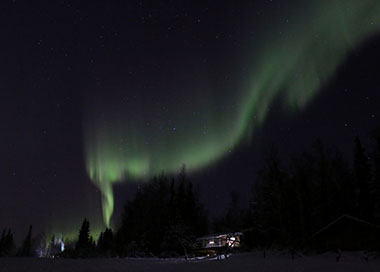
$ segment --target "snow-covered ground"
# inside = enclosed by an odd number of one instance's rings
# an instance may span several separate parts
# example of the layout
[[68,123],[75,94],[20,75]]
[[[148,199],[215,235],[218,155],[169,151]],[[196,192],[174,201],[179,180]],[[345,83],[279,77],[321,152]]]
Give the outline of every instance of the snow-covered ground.
[[309,271],[307,272],[324,271],[343,271],[347,272],[358,271],[363,272],[380,271],[380,260],[371,258],[367,261],[363,258],[364,254],[360,252],[350,253],[343,252],[340,262],[335,262],[335,253],[328,253],[321,255],[298,257],[292,260],[289,254],[285,254],[276,252],[267,253],[267,257],[264,260],[262,252],[234,254],[225,260],[194,260],[188,261],[181,259],[171,259],[167,260],[159,259],[78,259],[49,259],[27,258],[0,258],[0,272],[15,272],[28,271],[32,272],[41,271],[50,271],[55,272],[68,271],[72,272],[109,271],[115,272],[120,271],[129,271],[127,272],[142,271],[146,272],[153,271],[178,271],[182,272],[193,271],[221,271],[251,271],[270,272],[280,271],[285,272],[289,271],[296,272]]

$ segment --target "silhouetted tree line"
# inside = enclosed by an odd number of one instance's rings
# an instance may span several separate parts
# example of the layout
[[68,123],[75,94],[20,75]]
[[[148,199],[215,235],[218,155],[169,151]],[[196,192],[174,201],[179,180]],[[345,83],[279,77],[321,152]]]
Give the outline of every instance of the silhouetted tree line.
[[132,200],[125,204],[121,225],[115,234],[109,227],[101,233],[96,244],[90,235],[90,225],[87,219],[83,221],[75,247],[66,249],[62,256],[67,257],[81,257],[148,256],[155,256],[166,257],[183,255],[187,256],[195,246],[195,238],[208,233],[208,218],[204,209],[200,202],[191,182],[186,176],[184,167],[177,179],[170,179],[164,175],[160,175],[141,187]]
[[14,248],[15,247],[14,244],[13,235],[11,231],[11,229],[5,230],[7,229],[4,229],[1,236],[0,241],[0,256],[10,256],[13,254]]
[[[280,246],[295,249],[321,228],[343,214],[347,214],[380,226],[380,128],[373,133],[374,147],[372,151],[366,152],[359,138],[354,139],[353,160],[350,164],[336,148],[328,148],[319,140],[314,143],[310,149],[292,157],[286,164],[281,161],[276,151],[272,149],[266,157],[264,165],[259,172],[252,188],[252,195],[248,208],[241,208],[238,192],[230,192],[230,202],[224,215],[214,221],[213,232],[231,232],[240,231],[244,232],[243,243],[244,248]],[[66,245],[66,250],[60,254],[64,257],[74,257],[155,256],[166,257],[183,255],[187,256],[195,247],[196,238],[208,233],[209,229],[208,217],[191,182],[187,179],[184,167],[176,179],[161,175],[142,186],[131,200],[125,204],[121,224],[115,233],[108,228],[100,234],[97,243],[90,235],[90,222],[84,218],[75,246]],[[30,226],[27,235],[19,249],[15,248],[12,231],[8,229],[3,231],[0,240],[0,256],[33,256],[35,252],[32,236],[32,226]]]
[[235,225],[237,221],[239,226],[228,224],[228,212],[223,223],[232,229],[250,229],[254,236],[246,235],[245,240],[248,247],[260,246],[267,247],[276,244],[294,248],[299,246],[317,231],[343,214],[347,214],[374,224],[380,225],[380,134],[378,129],[374,135],[376,146],[372,152],[367,153],[363,147],[358,136],[354,142],[354,150],[352,167],[336,148],[326,148],[320,140],[316,141],[311,149],[293,157],[287,165],[283,164],[275,151],[270,152],[266,159],[264,166],[258,175],[258,179],[253,186],[251,202],[248,209],[240,211],[239,220],[233,220]]
[[0,240],[0,257],[12,256],[25,257],[31,257],[35,256],[33,245],[34,242],[32,238],[32,225],[30,225],[29,228],[26,238],[23,240],[22,245],[18,248],[15,246],[13,234],[11,229],[6,230],[5,228],[3,231]]
[[225,214],[220,217],[215,218],[213,221],[213,230],[215,233],[230,232],[235,232],[240,231],[248,225],[247,218],[247,210],[242,208],[241,206],[239,193],[233,190],[230,194],[230,200],[227,207]]
[[187,179],[184,168],[176,180],[170,179],[163,175],[155,178],[141,189],[137,193],[132,201],[128,201],[124,208],[122,224],[116,235],[116,250],[120,256],[131,256],[146,255],[165,256],[186,255],[194,246],[195,238],[206,233],[208,229],[208,219],[203,207],[200,203],[196,192],[194,191],[192,183]]

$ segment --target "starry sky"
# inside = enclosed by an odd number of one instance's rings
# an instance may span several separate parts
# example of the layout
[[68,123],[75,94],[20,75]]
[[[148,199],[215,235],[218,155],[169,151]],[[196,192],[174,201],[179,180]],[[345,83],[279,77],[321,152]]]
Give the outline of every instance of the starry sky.
[[317,138],[339,147],[349,158],[352,148],[352,139],[357,135],[367,139],[370,130],[377,124],[380,115],[378,77],[380,70],[380,3],[374,0],[286,1],[275,0],[237,1],[76,1],[16,1],[1,2],[2,37],[0,70],[2,123],[0,163],[0,227],[12,227],[17,233],[24,233],[31,222],[41,233],[61,232],[68,236],[76,233],[84,216],[89,218],[95,232],[107,226],[116,226],[122,205],[147,179],[162,172],[175,175],[183,163],[200,192],[202,200],[212,215],[220,213],[228,201],[229,192],[236,189],[246,201],[264,151],[275,144],[283,155],[300,151]]

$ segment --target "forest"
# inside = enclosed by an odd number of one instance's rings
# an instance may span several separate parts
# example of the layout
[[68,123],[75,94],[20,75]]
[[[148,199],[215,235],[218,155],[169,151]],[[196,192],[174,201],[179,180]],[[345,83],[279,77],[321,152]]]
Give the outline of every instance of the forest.
[[[200,201],[199,190],[195,189],[183,166],[177,177],[169,177],[163,174],[153,178],[138,190],[134,197],[125,203],[120,226],[114,230],[106,228],[96,241],[91,235],[90,222],[85,218],[79,230],[77,242],[66,243],[65,251],[55,254],[61,257],[75,258],[98,257],[166,257],[191,256],[195,254],[198,247],[196,238],[211,233],[242,231],[243,235],[241,250],[264,249],[280,249],[304,252],[320,250],[307,242],[319,230],[341,216],[346,215],[360,223],[366,224],[380,234],[380,155],[380,129],[376,128],[370,136],[371,146],[367,152],[358,136],[353,141],[352,160],[348,160],[336,147],[329,147],[320,140],[316,140],[308,149],[285,160],[281,160],[279,152],[274,147],[263,156],[263,166],[252,183],[252,190],[249,203],[240,203],[238,192],[231,192],[230,202],[223,216],[210,219],[206,210]],[[33,237],[31,225],[20,247],[16,247],[11,229],[4,229],[0,239],[0,256],[37,256],[41,247],[37,237]],[[378,251],[377,246],[363,245],[355,249]],[[47,249],[51,254],[54,243],[54,236]],[[374,236],[375,245],[380,236]]]

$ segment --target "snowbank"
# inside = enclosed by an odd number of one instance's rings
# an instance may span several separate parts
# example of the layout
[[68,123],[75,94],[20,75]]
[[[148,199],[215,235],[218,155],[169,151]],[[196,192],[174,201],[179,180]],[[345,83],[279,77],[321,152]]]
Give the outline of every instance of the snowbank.
[[310,272],[343,271],[347,272],[360,271],[380,271],[380,260],[370,257],[367,261],[364,257],[364,253],[360,252],[349,253],[343,252],[339,262],[335,262],[335,253],[328,253],[320,255],[311,256],[297,257],[293,260],[289,254],[278,252],[268,252],[265,259],[262,252],[247,253],[235,254],[224,260],[206,259],[195,259],[187,261],[183,259],[148,259],[144,258],[136,259],[131,258],[123,259],[49,259],[27,258],[0,258],[0,272],[8,272],[31,271],[29,272],[44,271],[58,272],[65,271],[75,272],[92,271],[112,271],[116,272],[121,271],[126,271],[130,272],[139,271],[165,271],[169,272],[174,271],[186,272],[195,271],[207,272],[212,271],[249,271],[272,272],[279,271],[284,272],[289,271],[295,271],[300,272],[305,271]]

